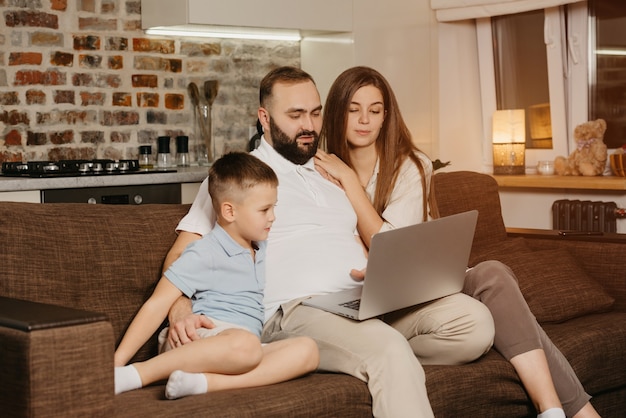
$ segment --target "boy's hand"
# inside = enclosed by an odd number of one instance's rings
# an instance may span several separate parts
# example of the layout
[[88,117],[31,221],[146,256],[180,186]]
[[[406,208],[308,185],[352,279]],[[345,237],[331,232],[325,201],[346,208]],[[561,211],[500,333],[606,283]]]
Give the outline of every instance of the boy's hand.
[[350,273],[351,278],[356,281],[363,281],[365,276],[365,273],[366,269],[356,270],[358,269],[352,269]]
[[168,336],[168,341],[171,347],[176,347],[184,345],[192,341],[199,339],[196,329],[201,328],[213,329],[215,325],[210,319],[203,315],[194,314],[190,314],[169,325]]

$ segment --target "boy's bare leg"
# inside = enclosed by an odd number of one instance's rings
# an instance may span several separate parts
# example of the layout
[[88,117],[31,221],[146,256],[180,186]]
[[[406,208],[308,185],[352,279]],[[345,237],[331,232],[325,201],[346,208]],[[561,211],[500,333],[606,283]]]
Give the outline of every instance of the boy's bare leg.
[[[259,365],[248,372],[240,374],[196,373],[188,373],[180,371],[173,372],[168,381],[166,389],[166,396],[170,399],[174,399],[189,395],[215,391],[259,386],[273,384],[292,379],[315,370],[319,363],[319,355],[317,345],[312,339],[305,337],[298,337],[277,341],[263,346],[263,357]],[[197,381],[200,376],[205,382]],[[204,385],[205,389],[198,391]]]
[[238,374],[245,373],[255,368],[259,363],[263,355],[259,338],[247,331],[236,329],[228,329],[215,336],[197,340],[161,354],[146,361],[133,364],[140,376],[143,386],[168,378],[174,370],[183,370],[191,372],[203,372],[210,371],[215,373],[232,374]]

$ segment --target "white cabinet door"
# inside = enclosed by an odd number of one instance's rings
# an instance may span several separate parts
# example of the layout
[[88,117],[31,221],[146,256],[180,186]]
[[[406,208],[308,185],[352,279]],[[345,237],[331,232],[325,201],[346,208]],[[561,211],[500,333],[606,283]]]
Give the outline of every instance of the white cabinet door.
[[142,16],[142,29],[158,26],[207,25],[233,26],[267,28],[295,29],[305,31],[342,32],[348,32],[352,30],[352,0],[317,0],[313,2],[286,0],[227,0],[141,0]]
[[26,191],[18,191],[4,192],[0,192],[0,202],[10,202],[8,201],[16,202],[20,202],[41,203],[40,194],[40,190],[30,190]]
[[189,204],[193,202],[199,190],[201,183],[181,183],[181,204]]

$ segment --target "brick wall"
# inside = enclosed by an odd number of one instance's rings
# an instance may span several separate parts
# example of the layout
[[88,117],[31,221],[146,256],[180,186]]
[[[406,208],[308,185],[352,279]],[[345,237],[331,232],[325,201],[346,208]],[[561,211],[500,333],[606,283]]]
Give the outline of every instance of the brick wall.
[[[219,92],[213,106],[213,136],[218,148],[224,150],[244,150],[250,136],[249,130],[256,122],[259,81],[270,68],[279,65],[300,65],[299,43],[293,42],[151,37],[142,33],[140,0],[0,0],[1,21],[0,28],[0,161],[29,161],[86,158],[137,158],[138,145],[151,144],[156,151],[156,136],[188,134],[193,145],[193,108],[186,89],[189,82],[196,82],[201,87],[206,79],[219,80]],[[176,143],[172,139],[172,153]]]

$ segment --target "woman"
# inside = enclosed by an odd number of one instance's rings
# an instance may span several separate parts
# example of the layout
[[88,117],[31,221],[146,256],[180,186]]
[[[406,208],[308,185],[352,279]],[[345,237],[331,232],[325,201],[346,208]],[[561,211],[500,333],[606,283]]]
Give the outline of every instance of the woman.
[[[365,245],[369,247],[373,235],[378,232],[417,223],[427,220],[427,201],[432,165],[428,157],[413,145],[410,133],[401,116],[394,93],[385,78],[379,72],[367,67],[354,67],[343,72],[331,86],[326,102],[321,136],[327,147],[328,153],[319,150],[315,159],[317,169],[330,180],[342,186],[358,216],[358,231]],[[514,275],[508,267],[496,261],[487,261],[476,266],[468,271],[463,291],[484,303],[491,310],[496,329],[494,346],[514,367],[541,417],[565,417],[563,408],[567,414],[578,418],[599,416],[567,361],[545,334],[530,311],[519,289]],[[385,319],[402,329],[392,317]]]

